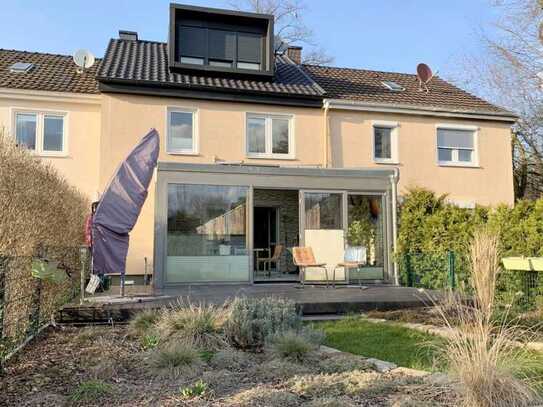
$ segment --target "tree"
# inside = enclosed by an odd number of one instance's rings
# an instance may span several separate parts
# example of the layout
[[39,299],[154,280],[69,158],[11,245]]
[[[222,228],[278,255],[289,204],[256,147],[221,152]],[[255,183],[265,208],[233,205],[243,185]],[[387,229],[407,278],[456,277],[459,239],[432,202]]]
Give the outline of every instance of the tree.
[[494,0],[492,4],[500,16],[491,27],[483,27],[479,32],[483,52],[476,55],[464,55],[460,65],[461,73],[452,79],[475,93],[496,104],[511,110],[519,116],[519,120],[513,129],[513,160],[516,198],[537,198],[543,193],[543,106],[542,79],[538,76],[543,70],[543,47],[539,32],[543,14],[541,0]]
[[306,25],[303,19],[303,15],[307,10],[307,6],[300,0],[234,0],[231,4],[235,9],[274,15],[275,19],[275,48],[276,52],[283,52],[287,46],[301,44],[309,46],[309,50],[303,54],[303,63],[325,65],[331,64],[334,60],[324,49],[316,44],[313,30]]

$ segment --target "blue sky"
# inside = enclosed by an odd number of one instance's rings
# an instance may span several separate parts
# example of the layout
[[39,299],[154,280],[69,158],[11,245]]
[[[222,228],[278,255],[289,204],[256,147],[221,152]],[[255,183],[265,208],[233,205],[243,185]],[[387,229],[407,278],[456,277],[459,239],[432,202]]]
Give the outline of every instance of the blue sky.
[[[390,71],[414,72],[417,62],[425,62],[444,76],[465,52],[476,52],[480,45],[476,33],[482,27],[488,27],[495,17],[495,11],[486,0],[306,0],[309,9],[305,17],[307,25],[314,29],[317,41],[335,58],[334,65]],[[0,26],[0,48],[71,54],[78,48],[88,48],[98,56],[102,56],[110,38],[116,37],[119,29],[136,30],[142,39],[166,41],[169,1],[152,0],[108,0],[78,1],[52,0],[47,2],[31,0],[11,2],[5,2],[2,6],[2,22]],[[228,8],[228,0],[209,0],[193,1],[188,0],[179,2],[206,6]]]

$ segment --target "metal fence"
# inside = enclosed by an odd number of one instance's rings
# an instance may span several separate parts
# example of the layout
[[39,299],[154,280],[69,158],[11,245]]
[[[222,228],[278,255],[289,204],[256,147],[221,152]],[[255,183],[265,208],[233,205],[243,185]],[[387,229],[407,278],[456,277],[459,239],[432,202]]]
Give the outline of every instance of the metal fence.
[[[430,289],[450,289],[454,290],[461,289],[468,293],[472,290],[469,281],[470,264],[468,258],[449,250],[446,254],[422,253],[407,253],[400,256],[399,260],[401,283],[405,286]],[[534,271],[514,271],[502,269],[497,279],[496,288],[496,300],[499,305],[506,306],[514,311],[522,312],[543,309],[543,273]]]
[[[87,258],[86,252],[78,248],[53,248],[41,249],[33,256],[0,256],[0,370],[4,361],[21,348],[33,338],[44,328],[50,324],[55,314],[61,306],[75,297],[79,292],[79,285],[82,266],[86,266]],[[40,273],[47,266],[47,271],[53,271],[57,274]]]

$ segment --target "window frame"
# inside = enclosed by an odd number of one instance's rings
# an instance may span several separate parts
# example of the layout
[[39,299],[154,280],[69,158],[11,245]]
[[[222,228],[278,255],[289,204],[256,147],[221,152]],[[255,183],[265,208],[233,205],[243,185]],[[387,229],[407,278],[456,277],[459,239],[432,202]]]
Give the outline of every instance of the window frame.
[[[399,164],[399,130],[400,126],[398,122],[389,121],[374,120],[372,123],[372,133],[371,137],[372,151],[372,158],[374,163],[381,164]],[[387,128],[391,129],[391,158],[384,158],[376,157],[375,152],[375,127],[380,128]]]
[[[250,158],[265,159],[282,159],[291,160],[295,159],[295,140],[294,133],[295,129],[294,124],[295,114],[246,112],[244,129],[245,151],[246,157]],[[264,132],[265,136],[265,148],[266,152],[262,153],[254,153],[249,151],[249,142],[248,121],[250,118],[265,119],[265,128]],[[277,119],[288,120],[288,143],[289,151],[287,154],[279,153],[273,153],[273,132],[272,127],[273,119]]]
[[[168,106],[166,110],[166,153],[172,155],[199,155],[199,112],[197,108],[182,107],[176,106]],[[192,149],[175,149],[170,147],[171,121],[171,113],[188,113],[192,114]]]
[[[480,127],[472,125],[465,125],[444,123],[436,124],[435,139],[435,146],[436,162],[438,166],[445,167],[454,167],[479,168],[479,149],[478,144]],[[472,131],[473,137],[472,160],[468,162],[466,161],[460,161],[458,158],[458,150],[469,150],[467,149],[455,149],[444,146],[440,147],[438,143],[438,133],[439,129],[451,130]],[[439,159],[439,150],[440,148],[452,150],[452,161],[444,161]]]
[[[36,148],[32,150],[27,148],[28,151],[37,156],[44,157],[53,157],[60,158],[69,156],[68,138],[69,120],[69,113],[70,112],[50,109],[37,109],[21,107],[12,107],[10,112],[11,124],[11,133],[15,142],[17,139],[17,114],[32,114],[36,115],[36,137],[35,142]],[[62,117],[63,122],[62,131],[62,150],[58,151],[48,150],[44,150],[45,132],[45,116],[53,116]]]

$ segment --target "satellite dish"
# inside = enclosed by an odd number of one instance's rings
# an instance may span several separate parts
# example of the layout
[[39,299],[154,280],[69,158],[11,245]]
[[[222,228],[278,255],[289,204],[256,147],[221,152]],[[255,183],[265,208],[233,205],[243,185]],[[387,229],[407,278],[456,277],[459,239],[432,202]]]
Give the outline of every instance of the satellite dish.
[[417,65],[417,76],[419,80],[419,90],[422,91],[422,89],[423,85],[427,93],[429,91],[427,84],[431,81],[432,77],[433,79],[433,74],[431,69],[428,65],[424,63],[421,63]]
[[83,71],[93,66],[95,62],[95,58],[93,54],[89,51],[85,49],[79,49],[74,53],[73,58],[74,63]]

